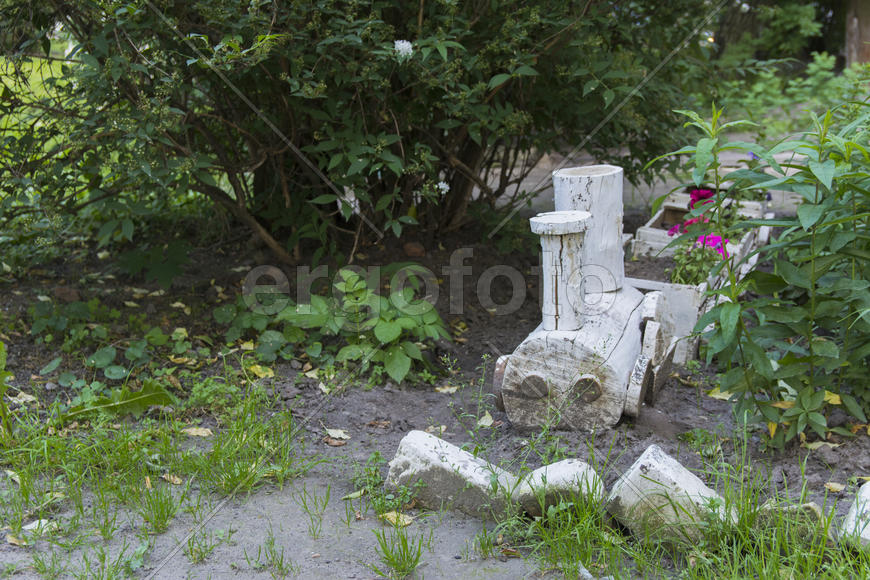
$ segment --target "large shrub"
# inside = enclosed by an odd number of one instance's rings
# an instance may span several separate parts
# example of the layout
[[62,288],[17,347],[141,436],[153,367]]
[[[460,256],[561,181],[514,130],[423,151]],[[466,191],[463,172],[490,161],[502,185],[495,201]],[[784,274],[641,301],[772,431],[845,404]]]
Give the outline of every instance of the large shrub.
[[[15,127],[4,133],[1,206],[6,219],[32,211],[87,211],[102,225],[101,240],[132,239],[136,216],[161,211],[173,196],[202,195],[231,212],[287,260],[303,238],[332,243],[340,232],[373,237],[375,230],[396,233],[418,222],[430,230],[447,231],[462,224],[474,189],[486,204],[517,194],[516,186],[544,151],[569,151],[576,145],[620,163],[636,178],[640,162],[673,140],[673,109],[688,87],[702,82],[703,49],[690,34],[709,9],[698,2],[428,1],[420,2],[311,0],[285,3],[216,1],[131,3],[104,1],[36,4],[10,0],[1,3],[7,59],[0,96],[0,114]],[[35,78],[33,62],[57,58],[40,71],[49,78]],[[597,126],[628,96],[626,103],[601,131]],[[687,38],[691,40],[675,59],[668,55]],[[69,53],[57,40],[69,37]]]

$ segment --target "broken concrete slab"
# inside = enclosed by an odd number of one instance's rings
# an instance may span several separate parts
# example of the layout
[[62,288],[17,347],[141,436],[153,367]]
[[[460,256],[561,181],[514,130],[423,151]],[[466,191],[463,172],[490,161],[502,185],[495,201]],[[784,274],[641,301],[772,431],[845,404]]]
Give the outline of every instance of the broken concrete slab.
[[651,445],[615,483],[606,502],[607,511],[639,537],[646,540],[661,541],[696,542],[701,539],[702,531],[711,516],[736,523],[736,514],[726,512],[723,499],[700,479],[667,454],[658,445]]
[[556,505],[563,499],[569,499],[573,497],[582,497],[594,502],[602,501],[605,489],[601,480],[591,466],[578,459],[567,459],[536,469],[523,478],[511,498],[516,502],[531,516],[540,516],[550,505]]
[[425,485],[416,489],[416,499],[424,506],[431,509],[449,507],[473,516],[491,519],[496,515],[503,514],[510,504],[510,494],[517,488],[518,480],[516,476],[471,454],[448,442],[422,431],[416,430],[408,433],[401,441],[394,457],[389,464],[389,471],[385,484],[388,489],[396,489],[402,486],[412,487],[419,482]]
[[870,545],[870,482],[866,482],[860,487],[857,493],[854,501],[841,524],[838,536],[841,542],[857,544],[863,547]]

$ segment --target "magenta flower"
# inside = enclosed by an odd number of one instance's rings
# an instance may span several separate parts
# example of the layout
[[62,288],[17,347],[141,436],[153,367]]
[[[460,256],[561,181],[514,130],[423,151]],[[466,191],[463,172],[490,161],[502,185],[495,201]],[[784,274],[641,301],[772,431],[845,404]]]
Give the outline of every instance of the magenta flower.
[[702,247],[709,247],[715,249],[715,251],[721,255],[723,259],[727,259],[728,257],[726,246],[730,239],[723,239],[721,236],[712,234],[706,234],[698,237],[696,244]]
[[714,196],[714,191],[707,189],[694,189],[690,191],[690,197],[689,208],[694,209],[695,204],[700,201],[704,204],[711,203],[714,201],[711,198]]
[[670,228],[667,233],[671,237],[681,232],[681,228],[682,224],[676,224]]

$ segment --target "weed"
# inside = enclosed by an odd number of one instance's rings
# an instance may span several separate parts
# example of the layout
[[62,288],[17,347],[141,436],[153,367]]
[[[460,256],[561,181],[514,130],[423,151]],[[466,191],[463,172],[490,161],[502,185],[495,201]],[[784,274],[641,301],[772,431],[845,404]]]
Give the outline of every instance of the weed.
[[422,534],[414,538],[409,538],[408,531],[405,527],[396,526],[373,531],[377,539],[378,544],[376,551],[385,569],[372,565],[369,567],[381,577],[390,578],[405,578],[415,571],[419,566],[421,561],[423,548],[427,543],[431,546],[431,529],[428,539]]
[[251,558],[245,550],[245,558],[248,566],[258,571],[269,571],[272,578],[285,578],[289,575],[298,573],[298,566],[294,564],[290,558],[285,558],[285,552],[283,547],[277,548],[274,533],[270,523],[266,540],[263,546],[258,547],[256,558]]
[[67,573],[68,568],[68,564],[54,551],[47,554],[39,551],[34,551],[32,555],[31,565],[34,571],[43,578],[50,580],[61,578]]
[[311,537],[315,539],[319,538],[321,534],[323,517],[329,501],[331,490],[331,485],[327,485],[326,491],[324,496],[319,496],[314,492],[309,492],[304,484],[302,490],[295,496],[295,501],[300,508],[307,514],[309,519],[308,526],[308,532]]
[[151,533],[161,533],[168,529],[169,524],[176,514],[179,508],[179,504],[174,497],[170,488],[164,485],[157,485],[150,489],[141,489],[136,500],[136,509],[139,514],[148,525]]
[[184,548],[184,552],[192,564],[198,564],[204,562],[208,557],[222,541],[209,532],[205,531],[200,531],[190,536]]

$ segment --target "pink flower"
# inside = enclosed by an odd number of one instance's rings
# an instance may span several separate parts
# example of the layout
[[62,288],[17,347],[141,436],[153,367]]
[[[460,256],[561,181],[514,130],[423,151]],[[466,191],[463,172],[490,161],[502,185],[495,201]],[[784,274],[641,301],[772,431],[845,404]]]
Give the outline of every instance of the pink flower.
[[681,224],[676,224],[670,228],[667,233],[671,237],[681,232]]
[[706,246],[715,249],[715,251],[721,255],[723,259],[727,259],[728,257],[726,246],[730,239],[724,239],[720,236],[712,234],[706,234],[698,237],[696,244],[702,247]]
[[714,191],[707,189],[694,189],[690,191],[690,197],[689,208],[694,209],[695,204],[700,201],[702,201],[702,204],[713,203],[712,197],[714,196]]

